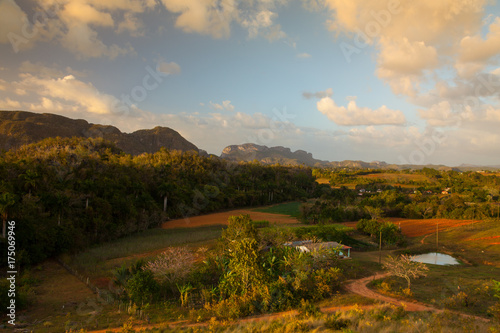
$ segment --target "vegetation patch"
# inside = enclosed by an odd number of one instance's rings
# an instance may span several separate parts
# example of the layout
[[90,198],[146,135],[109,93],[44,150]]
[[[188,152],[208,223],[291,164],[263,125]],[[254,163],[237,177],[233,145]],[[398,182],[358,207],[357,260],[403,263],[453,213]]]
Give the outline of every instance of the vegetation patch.
[[280,214],[291,216],[297,218],[299,218],[301,213],[300,210],[301,202],[286,202],[288,203],[284,203],[262,208],[253,209],[256,211],[269,213]]
[[95,277],[109,275],[109,270],[114,267],[119,266],[124,262],[133,262],[140,258],[144,259],[154,256],[169,246],[178,246],[180,245],[202,243],[216,239],[220,236],[222,231],[226,226],[215,225],[192,228],[160,229],[149,230],[124,238],[90,248],[83,252],[72,257],[65,256],[67,262],[91,276]]

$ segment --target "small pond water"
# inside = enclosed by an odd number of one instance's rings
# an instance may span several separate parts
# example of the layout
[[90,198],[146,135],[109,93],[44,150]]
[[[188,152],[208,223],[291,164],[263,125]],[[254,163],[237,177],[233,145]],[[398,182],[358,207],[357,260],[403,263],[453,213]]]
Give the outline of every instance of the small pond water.
[[429,264],[442,265],[459,265],[460,263],[453,257],[449,255],[440,253],[432,252],[433,253],[428,253],[414,256],[413,261],[416,261]]

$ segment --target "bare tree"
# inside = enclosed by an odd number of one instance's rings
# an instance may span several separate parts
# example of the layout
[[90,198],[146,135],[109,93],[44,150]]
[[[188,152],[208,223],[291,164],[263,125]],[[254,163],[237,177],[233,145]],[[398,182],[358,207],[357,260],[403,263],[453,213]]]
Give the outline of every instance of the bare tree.
[[396,257],[388,256],[386,260],[383,265],[392,275],[406,279],[408,286],[407,288],[410,290],[411,282],[411,278],[417,278],[427,276],[425,272],[430,269],[425,264],[420,262],[412,261],[413,256],[409,255],[403,255]]
[[156,260],[148,262],[143,268],[152,271],[155,277],[162,282],[167,282],[174,291],[175,289],[175,283],[179,282],[187,276],[192,270],[194,262],[194,254],[186,247],[170,247],[158,256]]

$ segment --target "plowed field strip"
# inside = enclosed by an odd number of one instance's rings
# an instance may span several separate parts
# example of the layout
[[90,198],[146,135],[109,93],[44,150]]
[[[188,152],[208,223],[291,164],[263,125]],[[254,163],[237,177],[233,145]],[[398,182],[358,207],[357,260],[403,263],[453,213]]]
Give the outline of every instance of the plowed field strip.
[[245,215],[248,214],[254,220],[266,220],[271,223],[284,224],[300,223],[297,219],[287,215],[259,212],[243,209],[237,209],[229,211],[197,216],[189,217],[182,219],[171,220],[162,224],[163,229],[187,227],[196,227],[210,225],[227,225],[229,216]]
[[[439,227],[439,232],[447,229],[475,223],[480,222],[479,220],[464,220],[442,219],[412,219],[392,218],[387,219],[396,225],[400,227],[403,234],[409,237],[417,237],[434,233],[436,232],[437,224]],[[355,227],[357,222],[345,222],[344,225],[351,227]]]

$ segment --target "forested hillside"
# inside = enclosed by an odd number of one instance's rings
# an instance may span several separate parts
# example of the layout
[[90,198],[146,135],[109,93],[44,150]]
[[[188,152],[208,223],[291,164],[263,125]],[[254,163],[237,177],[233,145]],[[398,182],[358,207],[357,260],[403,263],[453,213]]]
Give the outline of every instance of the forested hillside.
[[73,119],[54,114],[42,113],[44,114],[21,111],[0,111],[0,150],[7,150],[16,149],[26,144],[31,144],[50,137],[58,137],[69,138],[73,137],[92,138],[102,138],[112,142],[119,148],[125,152],[134,155],[145,153],[155,153],[162,147],[184,151],[199,151],[197,147],[171,128],[158,126],[152,129],[139,130],[132,133],[124,133],[114,126],[89,123],[82,119]]
[[260,205],[310,196],[314,188],[314,179],[310,168],[277,166],[264,166],[259,164],[230,162],[214,157],[204,157],[195,152],[170,151],[163,149],[153,154],[144,154],[137,156],[126,154],[111,143],[102,139],[66,138],[50,138],[0,155],[0,209],[3,221],[15,220],[18,246],[22,253],[17,257],[21,264],[32,264],[64,251],[74,251],[94,243],[106,241],[153,227],[172,218],[185,217],[233,207]]

